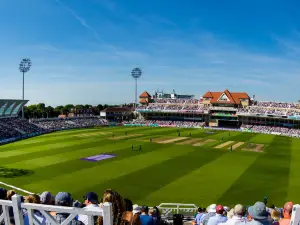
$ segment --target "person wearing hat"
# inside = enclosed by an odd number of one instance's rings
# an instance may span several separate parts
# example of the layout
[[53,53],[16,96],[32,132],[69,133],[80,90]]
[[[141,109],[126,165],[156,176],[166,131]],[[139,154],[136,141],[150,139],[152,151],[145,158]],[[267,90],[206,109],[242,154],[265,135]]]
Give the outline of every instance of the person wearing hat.
[[[92,208],[101,211],[103,211],[103,209],[99,207],[98,200],[98,195],[96,193],[92,192],[88,192],[84,197],[84,204],[87,205],[83,208]],[[78,218],[78,220],[82,222],[86,225],[88,224],[88,216],[86,215],[79,215]]]
[[208,206],[207,209],[207,214],[206,214],[201,218],[200,223],[202,225],[207,225],[208,221],[210,218],[211,217],[215,216],[216,214],[216,204],[212,204]]
[[256,202],[254,205],[249,207],[248,209],[248,213],[252,220],[248,222],[245,223],[248,225],[271,225],[271,223],[269,219],[268,218],[268,212],[267,212],[265,204],[262,202]]
[[141,213],[141,207],[136,204],[134,204],[133,207],[133,215],[138,214],[140,215]]
[[52,203],[53,198],[52,194],[50,192],[46,191],[44,192],[40,195],[40,203],[43,204],[48,205],[52,205],[53,201]]
[[[59,192],[55,197],[55,205],[60,206],[72,207],[73,201],[71,194],[66,192]],[[57,212],[55,216],[54,217],[60,225],[64,220],[66,220],[68,218],[69,214],[67,213],[63,213]],[[81,221],[77,221],[75,218],[70,221],[69,225],[84,225]]]
[[283,218],[279,221],[280,225],[289,225],[291,220],[292,211],[293,207],[293,203],[292,202],[289,202],[285,203],[283,210]]
[[216,215],[212,217],[209,218],[207,225],[219,225],[217,224],[223,223],[227,221],[227,217],[223,215],[224,211],[224,209],[222,205],[218,205],[217,207],[216,205]]
[[[230,211],[231,212],[227,214],[228,220],[226,222],[219,224],[222,225],[234,225],[241,222],[245,222],[244,218],[243,218],[245,210],[244,206],[240,204],[238,204]],[[232,214],[232,215],[229,214],[233,213]]]

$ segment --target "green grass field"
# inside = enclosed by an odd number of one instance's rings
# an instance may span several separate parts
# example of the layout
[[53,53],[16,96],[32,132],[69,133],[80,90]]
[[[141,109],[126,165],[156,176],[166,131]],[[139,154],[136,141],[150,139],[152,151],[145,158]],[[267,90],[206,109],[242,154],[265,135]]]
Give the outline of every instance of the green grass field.
[[[15,177],[5,177],[0,172],[0,181],[8,183],[32,192],[50,191],[55,194],[60,191],[68,191],[77,199],[82,200],[82,196],[88,191],[94,191],[101,195],[106,188],[115,189],[125,197],[132,199],[134,203],[152,205],[165,202],[194,203],[203,206],[213,203],[221,203],[227,205],[231,205],[236,203],[251,204],[268,196],[270,203],[281,205],[288,200],[295,202],[300,202],[300,178],[298,174],[300,170],[300,140],[291,138],[271,135],[235,132],[221,131],[214,133],[207,133],[208,130],[196,129],[180,129],[182,140],[177,140],[177,129],[171,128],[136,128],[117,127],[113,128],[98,128],[58,132],[25,140],[0,147],[0,167],[29,170],[29,174]],[[85,161],[80,159],[102,153],[117,154],[115,158],[94,162]],[[259,144],[263,144],[263,152],[243,151],[244,148],[250,147],[248,143]],[[245,141],[232,152],[228,150],[230,146]],[[142,152],[132,151],[132,143],[137,150],[141,144]],[[223,147],[219,146],[230,141],[233,143]],[[128,132],[127,138],[123,137],[125,132]],[[111,133],[115,135],[114,140]],[[215,141],[205,141],[209,139]],[[198,146],[193,145],[198,142]],[[152,138],[153,142],[148,141]]]

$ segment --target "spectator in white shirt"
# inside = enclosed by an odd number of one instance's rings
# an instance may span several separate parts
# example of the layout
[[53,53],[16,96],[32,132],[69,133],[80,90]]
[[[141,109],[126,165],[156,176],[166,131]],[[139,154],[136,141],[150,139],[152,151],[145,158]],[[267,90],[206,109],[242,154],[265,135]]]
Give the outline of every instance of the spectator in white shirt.
[[[85,208],[92,208],[96,210],[103,211],[103,209],[99,207],[98,199],[98,195],[96,193],[92,192],[88,192],[84,197],[85,198],[85,202],[84,202],[86,206]],[[82,222],[86,225],[88,225],[88,216],[86,215],[79,215],[78,218],[78,220]],[[94,219],[96,222],[97,216]]]

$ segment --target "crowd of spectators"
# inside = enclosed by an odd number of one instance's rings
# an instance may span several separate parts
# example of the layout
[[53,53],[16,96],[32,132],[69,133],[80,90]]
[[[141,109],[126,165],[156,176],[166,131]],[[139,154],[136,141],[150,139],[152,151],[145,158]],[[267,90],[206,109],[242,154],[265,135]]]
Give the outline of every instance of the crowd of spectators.
[[280,108],[297,108],[298,104],[294,103],[277,102],[269,101],[258,101],[257,103],[256,101],[256,106],[263,107]]
[[0,141],[4,140],[20,138],[25,138],[31,135],[36,135],[50,132],[54,130],[77,128],[96,126],[99,126],[107,124],[107,121],[96,117],[80,117],[76,118],[70,118],[62,119],[58,118],[52,119],[40,119],[32,120],[31,122],[25,119],[19,118],[4,118],[0,119]]
[[154,120],[133,120],[135,121],[125,122],[123,123],[125,124],[129,124],[144,125],[148,126],[153,124],[161,126],[166,126],[183,127],[203,127],[205,124],[205,122],[201,122],[185,121],[172,121]]
[[187,111],[204,112],[204,110],[208,110],[210,108],[201,104],[196,103],[192,102],[184,103],[179,104],[177,103],[172,104],[164,102],[165,103],[150,103],[148,106],[142,105],[138,107],[137,106],[137,110],[145,110],[162,111],[166,111],[171,110],[178,111],[182,110]]
[[[107,202],[112,203],[112,213],[113,225],[158,225],[167,224],[167,217],[161,214],[159,208],[155,206],[150,208],[146,205],[142,206],[134,205],[130,199],[123,198],[119,193],[110,189],[106,189],[103,194],[103,198],[99,199],[97,193],[89,192],[84,196],[83,203],[78,200],[74,201],[70,193],[66,192],[60,192],[54,196],[49,192],[44,192],[41,194],[32,194],[22,197],[23,202],[28,203],[82,208],[86,209],[91,208],[95,211],[103,212],[103,204]],[[231,209],[226,206],[212,204],[205,208],[198,208],[198,212],[194,217],[193,224],[200,225],[286,225],[290,224],[294,204],[290,202],[285,203],[283,208],[278,208],[273,205],[266,207],[266,202],[256,202],[253,206],[246,207],[241,204],[236,205]],[[88,225],[88,219],[86,215],[78,215],[67,224],[71,225]],[[51,221],[36,209],[34,212],[35,219],[42,225],[50,225]],[[0,188],[0,200],[10,200],[15,193],[14,189],[7,191],[5,188]],[[57,212],[49,212],[60,224],[67,219],[69,214]],[[183,224],[184,215],[177,214],[173,216],[173,224]],[[103,216],[94,216],[94,225],[103,225]],[[29,213],[23,208],[24,225],[29,225]],[[10,224],[13,225],[15,224],[14,216],[12,208],[9,209]],[[2,208],[0,208],[0,213],[2,213]]]
[[238,108],[237,110],[237,114],[259,114],[266,115],[285,116],[289,116],[300,115],[300,109],[298,109],[292,108],[294,109],[286,108],[270,108],[255,106],[250,106],[246,108]]
[[243,125],[242,124],[241,129],[246,129],[250,130],[254,132],[260,133],[271,134],[277,134],[275,133],[285,136],[296,137],[300,137],[300,130],[298,129],[283,127],[270,126],[260,125]]
[[0,140],[5,139],[13,138],[18,137],[22,137],[20,136],[25,135],[40,132],[44,132],[44,129],[41,128],[35,125],[28,122],[28,120],[19,118],[3,118],[1,119],[0,120]]
[[98,117],[75,117],[73,118],[64,118],[46,119],[32,120],[31,123],[35,124],[35,125],[44,129],[51,130],[67,129],[78,128],[90,127],[95,126],[99,126],[107,124],[107,121],[103,119],[99,119]]

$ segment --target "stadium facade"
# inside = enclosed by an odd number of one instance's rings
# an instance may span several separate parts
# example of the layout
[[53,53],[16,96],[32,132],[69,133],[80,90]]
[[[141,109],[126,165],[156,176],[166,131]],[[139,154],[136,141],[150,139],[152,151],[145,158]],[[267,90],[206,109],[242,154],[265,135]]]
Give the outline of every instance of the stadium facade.
[[152,96],[146,91],[140,95],[140,106],[136,109],[144,119],[149,120],[183,121],[199,122],[203,122],[204,126],[214,127],[239,128],[243,125],[248,125],[271,126],[293,128],[300,129],[300,105],[296,103],[268,102],[259,102],[254,100],[254,98],[250,98],[248,94],[244,92],[231,92],[227,89],[222,92],[214,92],[208,91],[199,99],[194,99],[192,95],[177,95],[176,93],[168,94],[155,92]]

